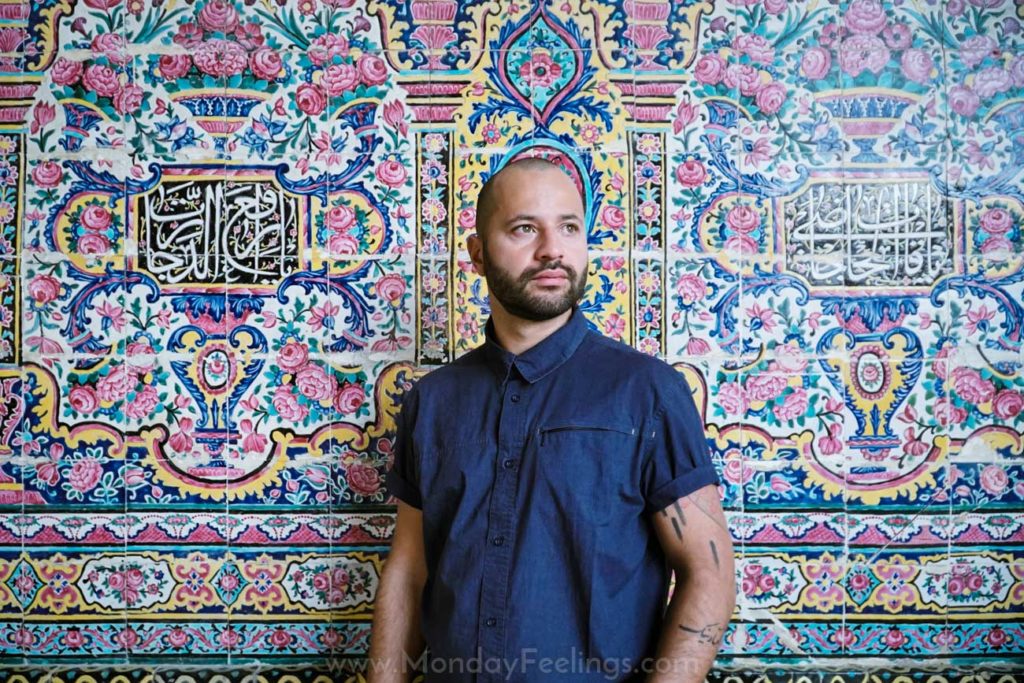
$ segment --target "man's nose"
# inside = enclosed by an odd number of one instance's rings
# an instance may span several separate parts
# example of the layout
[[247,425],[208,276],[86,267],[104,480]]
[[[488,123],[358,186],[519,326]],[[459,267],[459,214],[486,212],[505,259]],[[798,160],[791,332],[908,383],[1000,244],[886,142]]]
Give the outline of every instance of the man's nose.
[[564,242],[558,231],[550,230],[542,230],[540,232],[536,255],[538,260],[547,261],[559,260],[563,258],[565,253]]

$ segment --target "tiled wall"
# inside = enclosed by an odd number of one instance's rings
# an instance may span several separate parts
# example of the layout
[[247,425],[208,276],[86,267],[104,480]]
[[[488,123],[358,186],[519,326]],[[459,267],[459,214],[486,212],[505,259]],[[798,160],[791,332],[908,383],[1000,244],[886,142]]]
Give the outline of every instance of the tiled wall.
[[597,330],[671,362],[689,379],[703,410],[736,543],[741,600],[715,675],[816,681],[922,680],[931,668],[946,682],[1024,659],[1024,350],[1024,93],[1023,6],[1008,0],[676,0],[455,1],[447,0],[0,0],[0,668],[18,680],[133,681],[154,670],[165,680],[208,680],[220,670],[232,681],[331,680],[357,668],[367,646],[372,605],[394,520],[381,478],[389,465],[396,401],[419,375],[480,343],[488,299],[465,254],[476,192],[487,175],[518,154],[542,154],[570,169],[590,202],[591,274],[583,307]]

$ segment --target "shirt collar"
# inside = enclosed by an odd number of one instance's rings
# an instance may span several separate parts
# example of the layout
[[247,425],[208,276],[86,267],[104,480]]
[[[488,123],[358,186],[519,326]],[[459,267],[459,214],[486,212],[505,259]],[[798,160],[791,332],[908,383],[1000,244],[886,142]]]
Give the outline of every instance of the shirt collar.
[[531,348],[517,356],[507,351],[497,342],[492,320],[488,319],[485,329],[485,355],[489,364],[504,379],[513,365],[528,383],[533,384],[556,369],[572,356],[582,341],[588,330],[587,322],[578,307],[574,307],[572,314],[566,324]]

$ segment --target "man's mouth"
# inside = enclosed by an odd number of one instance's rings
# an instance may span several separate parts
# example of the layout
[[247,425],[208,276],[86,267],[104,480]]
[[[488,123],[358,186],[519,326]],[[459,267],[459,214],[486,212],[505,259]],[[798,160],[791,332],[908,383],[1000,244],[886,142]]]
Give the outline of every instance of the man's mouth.
[[563,283],[569,279],[568,274],[563,270],[546,270],[539,273],[531,278],[532,281],[542,285],[554,285]]

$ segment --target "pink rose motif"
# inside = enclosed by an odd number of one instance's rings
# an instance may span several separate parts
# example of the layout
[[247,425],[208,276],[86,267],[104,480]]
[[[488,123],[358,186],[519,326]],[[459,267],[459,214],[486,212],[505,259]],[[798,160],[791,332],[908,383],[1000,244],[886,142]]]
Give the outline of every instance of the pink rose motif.
[[134,400],[127,402],[124,409],[125,413],[129,418],[136,419],[141,419],[147,417],[152,414],[160,402],[156,389],[149,385],[145,385],[141,390],[136,392]]
[[401,187],[406,182],[408,175],[405,165],[395,159],[388,159],[378,165],[375,171],[377,178],[386,185],[393,188]]
[[619,230],[624,226],[626,221],[625,214],[620,207],[612,205],[607,205],[602,209],[601,218],[603,223],[612,230]]
[[788,5],[788,0],[764,0],[763,5],[766,12],[773,15],[784,13]]
[[243,47],[232,41],[214,39],[202,43],[195,47],[193,59],[196,66],[201,72],[218,77],[226,77],[236,75],[245,71],[248,64],[247,55]]
[[286,631],[284,627],[279,627],[271,633],[269,640],[270,644],[279,649],[283,649],[289,646],[292,641],[292,636]]
[[190,642],[191,638],[181,627],[174,627],[168,634],[168,642],[172,648],[180,649]]
[[990,495],[994,496],[998,496],[1005,492],[1009,485],[1009,481],[1008,476],[1004,468],[995,464],[990,464],[984,467],[979,476],[979,481],[983,490]]
[[805,51],[801,58],[801,69],[806,77],[812,80],[817,80],[823,78],[830,70],[832,61],[830,52],[822,47],[814,46]]
[[562,75],[562,68],[558,63],[553,61],[548,54],[537,52],[532,55],[530,60],[522,64],[519,71],[519,75],[526,83],[546,88]]
[[82,84],[88,90],[92,90],[98,95],[105,97],[112,97],[117,93],[120,88],[120,83],[116,72],[108,66],[101,64],[92,64],[85,68],[82,78]]
[[754,475],[753,469],[745,467],[739,451],[732,450],[726,453],[723,461],[722,476],[729,482],[736,485],[743,485],[752,479]]
[[851,33],[875,36],[886,26],[888,16],[886,11],[878,0],[852,0],[844,16],[844,24]]
[[766,373],[749,376],[745,385],[747,394],[752,400],[761,401],[766,401],[771,400],[782,394],[788,383],[788,378],[782,376]]
[[361,80],[366,84],[370,86],[382,85],[387,80],[387,68],[384,60],[376,55],[368,53],[364,53],[358,60],[357,65]]
[[727,414],[732,415],[744,415],[749,408],[749,401],[743,387],[737,382],[727,382],[719,385],[718,396],[718,401]]
[[303,83],[296,89],[296,104],[300,111],[311,116],[316,116],[323,112],[327,103],[326,96],[322,90],[316,86],[308,83]]
[[729,88],[738,88],[741,95],[749,97],[755,95],[761,86],[761,79],[760,72],[752,66],[745,64],[731,64],[726,69],[723,77],[723,81]]
[[776,368],[786,373],[795,374],[802,372],[807,366],[808,362],[801,348],[794,342],[787,342],[787,343],[776,346],[774,350]]
[[283,62],[280,54],[274,49],[267,47],[259,47],[250,57],[250,69],[256,78],[268,81],[272,81],[276,80],[283,70]]
[[987,35],[977,35],[963,41],[960,45],[960,54],[961,60],[968,69],[972,69],[982,63],[986,57],[995,56],[998,52],[998,48],[994,39]]
[[348,90],[354,89],[359,84],[359,75],[356,68],[350,64],[346,63],[329,65],[324,71],[321,78],[320,84],[329,97],[338,97]]
[[1011,63],[1010,68],[1011,76],[1013,80],[1014,86],[1019,88],[1024,87],[1024,55],[1017,56]]
[[47,304],[57,299],[60,293],[61,285],[57,279],[49,275],[36,275],[29,283],[28,288],[28,292],[31,298],[40,306]]
[[80,216],[80,221],[85,228],[98,232],[106,230],[111,225],[113,218],[112,213],[106,208],[98,204],[89,204],[82,212]]
[[305,365],[308,359],[308,349],[306,345],[295,341],[289,341],[282,347],[277,356],[277,361],[280,368],[286,372],[294,372]]
[[993,208],[987,210],[982,215],[980,221],[982,227],[988,234],[1004,234],[1013,228],[1013,222],[1011,214],[1003,208]]
[[126,44],[122,35],[111,33],[103,33],[95,36],[92,41],[91,49],[95,56],[103,55],[114,64],[126,64],[130,58],[126,50]]
[[1007,238],[1000,236],[992,236],[985,240],[980,247],[980,251],[984,254],[989,254],[1003,252],[1008,252],[1013,250],[1013,244]]
[[1013,87],[1013,82],[1010,73],[1006,70],[1000,67],[990,67],[980,71],[975,74],[973,85],[974,92],[981,98],[988,98],[993,96],[998,93],[1003,92]]
[[143,97],[143,90],[138,86],[134,84],[126,84],[115,96],[113,102],[116,111],[122,115],[133,113],[139,109],[142,103]]
[[935,416],[938,422],[943,426],[954,425],[960,425],[966,420],[967,414],[966,410],[951,403],[948,398],[941,398],[936,400],[934,407]]
[[347,40],[343,37],[333,33],[319,36],[311,43],[308,51],[308,55],[311,61],[317,66],[321,66],[338,58],[347,56],[349,52],[349,45]]
[[239,26],[234,35],[236,41],[246,49],[251,51],[259,48],[264,45],[265,39],[258,24],[254,22],[250,22]]
[[733,49],[748,56],[752,62],[765,65],[769,65],[774,61],[775,55],[775,49],[764,37],[754,33],[741,33],[733,40],[732,45]]
[[707,175],[704,165],[699,161],[695,159],[689,159],[675,168],[675,176],[678,182],[685,187],[693,188],[698,187],[704,183]]
[[155,353],[148,339],[144,338],[128,343],[126,349],[126,354],[133,370],[144,374],[154,370],[156,363]]
[[896,649],[904,645],[909,640],[897,627],[892,627],[883,638],[883,642],[887,648]]
[[712,53],[703,55],[698,61],[694,71],[694,76],[698,82],[707,85],[715,85],[722,81],[726,68],[726,62],[720,55]]
[[85,644],[85,638],[77,627],[68,630],[63,637],[62,641],[65,646],[72,650],[80,648]]
[[787,98],[787,89],[780,83],[776,82],[772,82],[759,89],[755,96],[755,102],[760,110],[766,114],[773,114],[779,111]]
[[300,422],[305,419],[308,414],[308,409],[300,404],[292,392],[290,386],[281,386],[276,389],[272,400],[272,404],[282,418],[287,421]]
[[328,241],[328,251],[333,254],[346,255],[356,254],[359,250],[359,243],[353,236],[346,234],[333,234]]
[[50,75],[54,84],[62,86],[71,86],[75,84],[83,74],[83,63],[62,57],[59,57],[50,69]]
[[773,412],[780,421],[794,420],[801,416],[806,412],[808,404],[808,397],[805,389],[801,388],[797,388],[785,397],[782,403],[775,406]]
[[336,380],[332,374],[328,374],[321,366],[312,363],[306,365],[297,371],[295,375],[295,384],[301,394],[312,401],[319,401],[332,400],[337,386]]
[[901,58],[901,68],[905,76],[910,80],[924,84],[930,80],[932,72],[934,68],[934,62],[930,54],[923,50],[914,48],[906,51]]
[[102,475],[102,467],[98,461],[92,458],[85,458],[74,463],[68,475],[68,480],[73,489],[81,493],[87,492],[93,489],[99,481]]
[[379,473],[377,469],[365,463],[359,462],[353,462],[346,470],[346,480],[349,487],[353,492],[362,496],[373,496],[380,488],[381,481]]
[[400,274],[391,273],[383,276],[376,282],[376,290],[380,299],[384,300],[394,307],[399,306],[406,290],[406,283],[404,278]]
[[730,236],[724,243],[723,246],[727,252],[736,253],[744,255],[754,255],[759,253],[759,246],[757,241],[747,235],[738,234]]
[[995,648],[999,648],[1006,644],[1010,639],[1006,632],[1000,627],[996,626],[991,629],[985,639],[990,646]]
[[840,453],[843,448],[843,442],[837,437],[842,429],[841,425],[837,423],[833,423],[828,430],[828,435],[820,437],[818,441],[819,452],[823,455],[834,455]]
[[949,96],[950,105],[954,112],[966,118],[973,117],[980,105],[980,99],[976,93],[966,86],[956,85],[949,89],[948,98]]
[[185,54],[167,54],[159,56],[158,67],[160,73],[163,78],[169,81],[184,77],[188,72],[192,65],[192,61],[189,55]]
[[711,351],[711,347],[709,343],[703,339],[694,337],[688,340],[686,348],[687,355],[696,356],[705,355]]
[[233,32],[239,27],[239,19],[237,11],[231,2],[227,0],[209,0],[201,10],[198,17],[198,23],[204,31],[228,34]]
[[681,298],[684,306],[692,305],[695,302],[703,300],[707,293],[708,288],[705,280],[696,274],[688,273],[679,277],[675,284],[676,292]]
[[99,406],[99,401],[95,391],[91,386],[85,385],[76,385],[70,391],[68,395],[68,401],[72,408],[78,412],[84,414],[89,414],[95,411]]
[[744,234],[750,233],[758,229],[761,223],[761,218],[757,211],[746,205],[741,204],[733,207],[729,210],[726,216],[726,225],[734,232]]
[[458,222],[461,229],[468,230],[473,230],[476,226],[476,212],[475,208],[470,207],[460,210],[458,217]]
[[834,22],[829,22],[824,25],[818,42],[824,47],[832,47],[841,38],[847,34],[847,30],[845,27],[838,25]]
[[124,366],[118,366],[106,375],[100,378],[96,385],[96,392],[102,402],[115,402],[124,398],[137,384],[137,379],[134,374],[129,373]]
[[869,35],[855,35],[841,42],[839,50],[839,63],[842,70],[854,78],[860,75],[863,71],[867,70],[877,74],[883,70],[889,61],[891,53],[880,38]]
[[362,406],[365,401],[365,391],[361,385],[347,382],[341,386],[334,399],[334,407],[341,415],[352,415]]
[[966,401],[973,404],[983,404],[991,400],[995,392],[995,388],[992,381],[982,378],[978,370],[960,367],[953,370],[952,379],[954,389],[959,396]]
[[195,23],[189,22],[179,26],[177,34],[173,37],[174,42],[188,49],[194,48],[202,42],[203,38],[203,32]]
[[85,255],[96,254],[103,254],[109,252],[111,245],[108,239],[101,235],[94,233],[87,233],[85,236],[79,237],[76,243],[78,252]]
[[1019,392],[1008,389],[1003,389],[996,394],[993,400],[993,413],[1000,419],[1007,420],[1015,417],[1024,410],[1024,396]]
[[893,50],[904,50],[910,47],[912,43],[912,36],[908,24],[896,23],[884,28],[882,35],[888,47]]
[[35,184],[40,187],[45,188],[51,188],[59,186],[63,179],[63,171],[58,163],[51,161],[44,161],[36,166],[32,172],[32,177]]
[[329,230],[340,233],[348,231],[355,223],[355,212],[347,206],[343,205],[338,205],[331,208],[327,213],[325,217],[325,225]]

